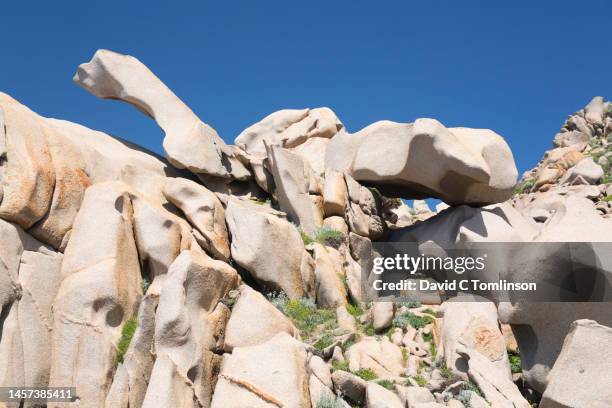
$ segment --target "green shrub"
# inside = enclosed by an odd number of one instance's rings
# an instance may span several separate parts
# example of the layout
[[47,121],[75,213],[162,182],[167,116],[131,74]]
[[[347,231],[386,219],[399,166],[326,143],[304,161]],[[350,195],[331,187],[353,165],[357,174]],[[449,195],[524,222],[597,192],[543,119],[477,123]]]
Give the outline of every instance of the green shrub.
[[[416,375],[411,377],[417,384],[419,387],[423,387],[427,384],[427,380],[426,380],[420,375]],[[408,381],[407,385],[411,385],[410,381],[409,383]]]
[[375,331],[372,323],[370,321],[364,328],[364,333],[368,336],[373,336],[375,335]]
[[402,347],[401,350],[403,362],[406,363],[408,360],[410,354],[408,350],[404,347]]
[[409,300],[407,301],[401,301],[397,302],[397,306],[400,307],[406,307],[410,309],[413,308],[417,308],[421,306],[422,305],[420,301],[413,300]]
[[346,305],[346,308],[349,314],[353,315],[354,317],[358,317],[362,315],[364,312],[364,310],[358,305],[354,305],[349,303],[349,304]]
[[602,201],[608,202],[612,201],[612,196],[607,196],[603,198],[602,197]]
[[416,329],[420,329],[433,322],[434,318],[431,316],[418,316],[411,312],[405,312],[405,313],[395,316],[392,322],[393,326],[401,328],[407,327],[409,325]]
[[340,401],[338,399],[334,399],[333,397],[328,394],[324,394],[317,402],[316,404],[316,408],[344,408],[344,404]]
[[376,379],[377,377],[376,373],[371,369],[369,368],[362,368],[352,373],[366,381],[370,381]]
[[316,329],[320,327],[325,330],[332,330],[337,327],[336,316],[334,310],[318,309],[315,303],[310,299],[304,298],[297,300],[291,300],[282,292],[277,294],[275,293],[268,295],[268,298],[273,305],[290,318],[297,328],[299,329],[305,340],[308,340]]
[[338,248],[341,244],[343,240],[343,236],[342,232],[333,229],[325,226],[318,229],[315,234],[315,241],[323,245],[332,246],[330,247]]
[[430,308],[428,308],[424,310],[421,312],[427,314],[434,316],[435,317],[437,316],[437,312]]
[[115,359],[115,364],[123,363],[125,355],[129,347],[132,338],[134,334],[137,327],[137,318],[134,316],[128,319],[124,324],[122,328],[121,337],[117,345],[117,355]]
[[378,384],[389,390],[394,390],[394,384],[392,381],[385,379],[377,381],[377,385]]
[[527,178],[529,179],[525,179],[522,183],[517,184],[515,188],[514,194],[521,194],[529,192],[534,185],[535,184],[535,180],[531,178]]
[[333,336],[330,334],[325,334],[325,335],[315,342],[313,346],[317,349],[322,351],[333,344],[334,340]]
[[349,338],[340,345],[341,348],[343,352],[345,352],[356,342],[351,338]]
[[332,366],[333,370],[345,371],[350,372],[348,360],[342,361],[343,362],[335,360],[332,362]]
[[308,234],[301,229],[299,229],[299,232],[301,237],[304,244],[304,245],[308,245],[313,243],[314,241]]
[[522,372],[521,359],[519,354],[515,352],[508,350],[508,356],[511,368],[511,372],[514,374],[515,373],[520,373]]

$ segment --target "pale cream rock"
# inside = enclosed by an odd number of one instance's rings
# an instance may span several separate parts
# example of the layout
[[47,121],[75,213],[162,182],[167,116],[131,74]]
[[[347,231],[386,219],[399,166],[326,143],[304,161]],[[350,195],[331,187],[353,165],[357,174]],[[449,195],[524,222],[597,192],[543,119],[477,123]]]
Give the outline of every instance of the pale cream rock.
[[87,190],[80,210],[76,217],[61,267],[63,279],[53,305],[53,325],[50,386],[73,386],[78,389],[81,404],[85,406],[103,406],[112,379],[113,361],[116,355],[116,344],[120,337],[122,325],[135,311],[136,302],[142,294],[138,254],[132,233],[133,229],[132,217],[133,211],[127,185],[119,182],[97,184]]
[[342,173],[330,170],[326,172],[323,192],[324,206],[324,212],[327,217],[335,215],[340,216],[344,216],[348,199],[347,187]]
[[612,345],[612,328],[601,325],[592,320],[582,319],[572,323],[570,330],[563,343],[562,349],[549,375],[548,385],[543,395],[540,407],[545,408],[565,408],[583,406],[604,407],[612,401],[612,380],[609,374],[609,368],[612,363],[612,359],[610,353],[601,350],[609,350]]
[[236,145],[241,147],[248,153],[255,156],[262,157],[267,156],[265,145],[271,146],[275,145],[289,148],[298,146],[313,138],[330,138],[343,129],[343,125],[332,111],[327,107],[312,109],[284,109],[270,114],[257,123],[244,130],[235,140]]
[[181,210],[191,225],[199,231],[204,238],[203,247],[214,256],[222,260],[227,260],[230,256],[228,232],[225,223],[225,211],[220,201],[215,194],[204,187],[190,180],[182,178],[166,178],[163,188],[164,196],[173,204]]
[[342,307],[347,304],[347,291],[342,279],[345,274],[343,267],[343,258],[341,253],[334,248],[328,246],[324,246],[318,243],[313,243],[313,249],[315,264],[316,288],[316,298],[318,306],[324,308],[333,308]]
[[367,337],[363,340],[353,345],[347,350],[346,355],[351,371],[356,371],[362,368],[369,368],[373,370],[379,378],[390,378],[399,376],[403,371],[403,357],[400,348],[389,341],[388,337],[384,336],[379,340],[371,337]]
[[234,348],[232,354],[225,354],[211,403],[211,408],[240,408],[247,407],[260,408],[287,407],[306,408],[310,406],[310,396],[308,390],[307,355],[304,345],[297,340],[285,333],[280,333],[265,343],[255,346]]
[[313,235],[323,222],[323,210],[315,204],[311,198],[310,192],[320,190],[318,178],[313,172],[309,164],[298,155],[288,150],[278,146],[269,146],[268,151],[268,160],[270,164],[270,169],[276,188],[276,196],[281,210],[287,213],[289,219],[295,223],[307,234]]
[[226,178],[244,179],[249,178],[250,173],[212,127],[204,123],[164,84],[143,64],[137,59],[131,56],[119,54],[108,50],[97,50],[91,61],[80,65],[73,79],[79,85],[94,95],[106,99],[119,99],[133,105],[142,112],[155,120],[165,133],[163,145],[167,158],[178,168],[186,168],[195,173],[201,173]]
[[381,301],[379,302],[375,302],[371,310],[374,330],[379,333],[390,327],[394,316],[395,305],[393,301]]
[[215,311],[220,300],[228,295],[229,291],[238,287],[240,278],[235,270],[224,262],[210,258],[200,249],[195,247],[182,252],[172,264],[162,286],[155,318],[155,347],[157,358],[154,364],[144,401],[143,407],[163,407],[184,406],[185,402],[194,400],[203,406],[208,407],[212,396],[216,374],[220,363],[220,357],[211,351],[220,347],[218,336],[223,330],[217,325],[225,325],[225,321],[219,319]]
[[503,201],[511,196],[516,182],[517,172],[510,149],[501,137],[490,130],[459,128],[448,129],[434,119],[419,119],[413,124],[401,124],[388,121],[377,122],[352,135],[341,133],[335,136],[328,146],[326,156],[326,168],[349,173],[356,180],[376,185],[384,195],[408,198],[437,197],[450,204],[472,203],[485,204]]
[[299,337],[299,332],[286,316],[274,306],[262,295],[249,287],[245,285],[240,285],[240,295],[236,303],[233,307],[231,316],[227,325],[225,336],[225,350],[230,353],[233,348],[252,346],[264,343],[279,333],[284,332],[294,337]]
[[232,258],[241,266],[247,270],[258,280],[274,290],[283,290],[291,299],[298,299],[307,296],[313,297],[314,291],[314,275],[313,264],[309,254],[305,251],[303,242],[297,229],[285,219],[281,218],[279,212],[242,200],[230,198],[226,210],[226,220],[232,237],[231,248]]
[[442,306],[443,318],[441,332],[441,340],[444,357],[448,367],[452,369],[465,379],[468,368],[467,361],[458,353],[458,349],[463,345],[478,352],[491,363],[492,367],[505,374],[506,378],[511,379],[509,360],[507,356],[504,337],[499,328],[497,310],[495,304],[483,300],[479,302],[466,298],[462,299],[458,297],[445,302]]
[[389,390],[374,382],[368,382],[366,389],[366,406],[369,408],[404,408],[404,405],[400,399],[396,394]]
[[33,224],[42,219],[50,207],[55,183],[55,173],[49,147],[45,135],[49,130],[45,123],[34,113],[7,95],[0,92],[0,105],[4,113],[5,141],[6,158],[1,165],[2,178],[0,182],[3,196],[0,206],[0,218],[16,223],[25,229],[30,228]]

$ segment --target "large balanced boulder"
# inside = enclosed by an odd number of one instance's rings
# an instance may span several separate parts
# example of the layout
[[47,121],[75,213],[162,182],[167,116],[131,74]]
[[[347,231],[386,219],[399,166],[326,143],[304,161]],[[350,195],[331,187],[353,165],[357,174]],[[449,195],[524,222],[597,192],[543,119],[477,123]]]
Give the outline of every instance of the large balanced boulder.
[[435,119],[418,119],[412,124],[404,124],[387,121],[376,122],[354,134],[340,133],[331,140],[326,153],[326,170],[330,169],[348,173],[357,181],[376,186],[385,195],[407,198],[437,197],[449,204],[486,204],[504,201],[511,196],[518,174],[511,151],[502,137],[489,130],[461,128],[448,129]]

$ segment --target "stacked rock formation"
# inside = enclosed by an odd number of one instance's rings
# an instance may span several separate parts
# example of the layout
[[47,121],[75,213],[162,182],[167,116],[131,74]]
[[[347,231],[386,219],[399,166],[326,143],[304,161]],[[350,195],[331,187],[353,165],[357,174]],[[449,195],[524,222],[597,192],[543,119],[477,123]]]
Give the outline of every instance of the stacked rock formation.
[[[73,81],[98,97],[125,101],[155,120],[163,130],[165,158],[81,125],[39,116],[9,96],[0,94],[0,386],[75,387],[79,398],[70,405],[86,407],[405,407],[524,407],[541,398],[541,408],[609,405],[610,379],[600,372],[611,364],[588,346],[589,342],[611,343],[612,315],[608,304],[521,304],[448,301],[441,304],[370,302],[363,276],[375,241],[462,242],[611,241],[608,135],[612,127],[611,105],[598,98],[568,120],[545,159],[523,179],[520,194],[515,195],[517,172],[512,153],[502,137],[486,129],[447,128],[435,119],[420,119],[408,124],[380,121],[350,135],[330,108],[280,110],[244,130],[230,146],[137,59],[102,49],[78,69]],[[445,202],[432,212],[422,198],[436,197]],[[522,369],[516,367],[517,352],[522,358]],[[412,209],[401,199],[415,199]]]

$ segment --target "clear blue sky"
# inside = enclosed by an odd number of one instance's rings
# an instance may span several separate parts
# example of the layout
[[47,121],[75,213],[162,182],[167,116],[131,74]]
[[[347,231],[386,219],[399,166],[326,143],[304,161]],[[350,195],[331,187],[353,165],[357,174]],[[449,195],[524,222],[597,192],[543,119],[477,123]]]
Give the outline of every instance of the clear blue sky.
[[162,133],[150,119],[123,103],[99,100],[70,82],[78,64],[89,60],[98,47],[135,55],[148,66],[206,122],[214,126],[224,139],[231,142],[240,131],[269,113],[282,108],[330,106],[352,132],[382,118],[408,123],[419,117],[435,117],[447,126],[489,127],[504,136],[513,150],[520,172],[535,165],[567,115],[584,106],[595,95],[612,98],[612,36],[610,32],[611,1],[464,1],[252,1],[144,2],[122,1],[86,2],[5,2],[2,6],[0,62],[0,88],[42,115],[68,119],[131,140],[160,153]]

